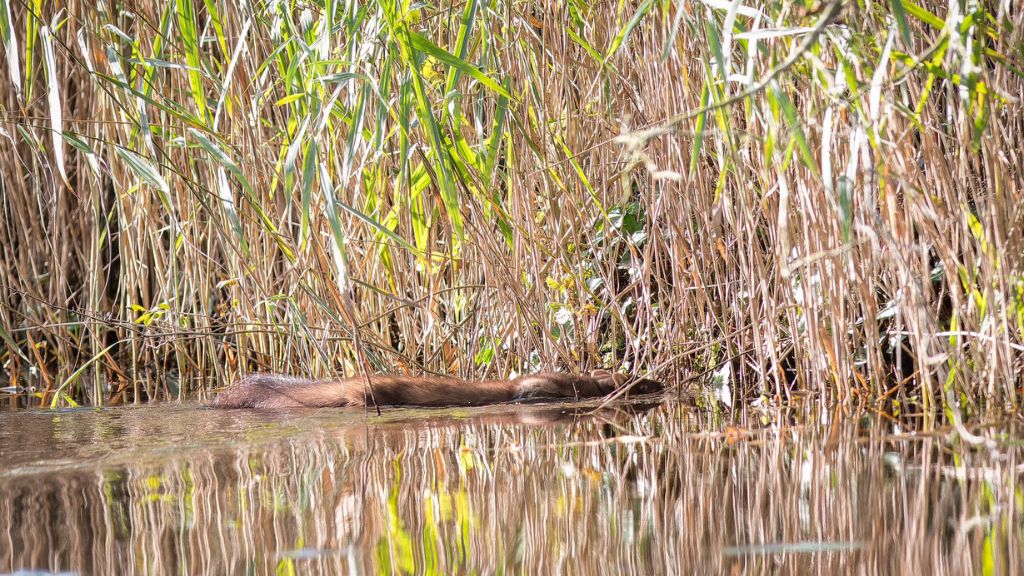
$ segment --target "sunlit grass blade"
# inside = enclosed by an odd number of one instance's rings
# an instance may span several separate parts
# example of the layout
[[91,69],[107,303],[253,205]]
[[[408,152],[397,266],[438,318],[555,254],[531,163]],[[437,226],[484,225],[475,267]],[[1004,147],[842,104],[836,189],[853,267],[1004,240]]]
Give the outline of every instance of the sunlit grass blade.
[[415,255],[421,255],[421,250],[411,244],[380,223],[379,221],[365,214],[351,206],[341,201],[335,201],[337,205],[341,207],[360,220],[374,228],[375,230],[398,244]]
[[437,123],[424,80],[416,64],[417,58],[413,51],[413,42],[410,38],[411,34],[403,30],[399,30],[399,42],[406,65],[410,67],[412,72],[411,82],[415,96],[414,106],[420,123],[430,143],[435,165],[437,180],[446,214],[451,225],[457,245],[463,236],[463,225],[458,190],[452,172],[447,151],[447,144]]
[[[53,392],[53,398],[50,404],[51,409],[56,408],[61,400],[65,400],[73,407],[78,406],[70,396],[65,393],[66,389],[77,381],[86,370],[102,358],[112,349],[117,346],[121,345],[121,342],[116,342],[103,349],[84,363],[68,376]],[[102,396],[93,399],[98,405],[102,405],[103,401]]]
[[815,158],[808,143],[806,135],[796,110],[788,96],[783,92],[776,88],[772,88],[774,94],[787,121],[793,139],[799,152],[802,161],[809,170],[815,179],[820,179],[820,172]]
[[653,0],[644,0],[627,23],[618,32],[604,54],[604,61],[607,62],[616,54],[622,45],[641,22],[653,4]]
[[322,205],[327,216],[331,234],[331,249],[332,259],[335,268],[336,282],[340,290],[344,292],[349,289],[348,267],[344,231],[336,208],[337,202],[335,198],[332,180],[325,164],[321,163],[318,170],[319,178],[319,185],[322,197]]
[[[35,51],[39,28],[39,17],[42,13],[42,0],[28,0],[27,5],[28,14],[25,19],[25,50],[24,54],[26,99],[31,100],[33,96]],[[0,27],[2,27],[3,17],[1,14],[0,17]],[[6,9],[0,7],[0,14]],[[5,4],[9,0],[3,0]]]
[[513,98],[499,83],[482,72],[476,67],[437,46],[423,35],[415,32],[409,32],[410,45],[414,49],[420,51],[445,63],[462,73],[472,77],[498,94],[507,98]]
[[63,180],[67,183],[63,142],[63,118],[60,97],[60,87],[57,80],[56,62],[54,54],[53,41],[49,27],[44,25],[41,29],[41,36],[43,48],[47,85],[47,97],[51,126],[50,130],[54,156],[58,172]]
[[159,101],[133,88],[123,81],[105,74],[97,72],[95,76],[121,89],[132,96],[137,97],[146,103],[155,107],[169,114],[177,120],[182,122],[191,127],[206,130],[206,126],[199,119],[183,108],[178,106],[175,102],[165,101]]
[[317,178],[318,150],[315,139],[307,143],[304,152],[304,160],[302,178],[300,213],[300,251],[304,250],[309,239],[310,213],[312,198],[312,188]]
[[20,62],[18,55],[17,37],[16,36],[10,6],[12,0],[2,0],[0,3],[0,39],[2,39],[7,60],[7,64],[9,77],[17,95],[20,97],[21,93],[21,85]]
[[167,194],[170,190],[168,183],[154,164],[147,159],[128,149],[120,146],[116,146],[115,151],[128,165],[131,170],[141,179],[162,193]]
[[192,100],[196,108],[196,114],[204,126],[209,120],[207,98],[203,84],[202,67],[203,63],[200,56],[199,43],[199,33],[197,29],[196,16],[192,0],[177,0],[177,20],[180,37],[188,66],[188,79],[191,90]]
[[[240,181],[251,197],[252,191],[247,179],[237,164],[212,141],[197,130],[190,129],[191,136],[198,142],[201,147],[209,153],[220,166],[218,176],[216,190],[220,204],[229,220],[240,245],[243,254],[248,253],[248,243],[243,230],[234,198],[225,171],[229,172]],[[265,228],[280,242],[277,238],[276,229],[256,203],[255,207],[260,215]],[[291,253],[289,248],[286,253]]]
[[501,144],[505,134],[505,124],[509,103],[509,99],[504,97],[499,97],[495,110],[493,123],[485,147],[486,151],[484,165],[482,172],[482,178],[485,183],[492,182],[494,169],[501,149]]
[[[452,55],[458,62],[464,62],[467,55],[469,44],[472,38],[471,35],[477,8],[478,0],[469,0],[466,3],[461,16],[459,27],[455,42],[455,51]],[[454,90],[460,74],[463,69],[458,66],[451,66],[448,72],[444,90],[445,96]]]
[[708,111],[706,111],[710,98],[710,90],[706,84],[702,89],[699,105],[700,112],[697,116],[695,121],[694,140],[692,145],[689,168],[689,172],[691,176],[695,173],[703,146]]

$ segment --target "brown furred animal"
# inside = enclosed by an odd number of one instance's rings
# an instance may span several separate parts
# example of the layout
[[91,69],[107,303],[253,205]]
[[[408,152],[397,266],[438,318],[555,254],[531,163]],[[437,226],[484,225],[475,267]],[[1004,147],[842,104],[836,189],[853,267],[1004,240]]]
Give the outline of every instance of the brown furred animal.
[[372,397],[363,377],[327,380],[312,380],[275,374],[255,374],[245,377],[223,390],[212,402],[212,406],[223,408],[272,408],[394,405],[433,406],[466,405],[479,405],[524,400],[564,398],[592,398],[606,395],[629,383],[627,393],[633,395],[660,392],[664,387],[654,380],[639,379],[631,383],[627,375],[597,370],[588,375],[574,375],[548,372],[526,375],[513,380],[469,381],[446,377],[424,376],[380,375],[371,377]]

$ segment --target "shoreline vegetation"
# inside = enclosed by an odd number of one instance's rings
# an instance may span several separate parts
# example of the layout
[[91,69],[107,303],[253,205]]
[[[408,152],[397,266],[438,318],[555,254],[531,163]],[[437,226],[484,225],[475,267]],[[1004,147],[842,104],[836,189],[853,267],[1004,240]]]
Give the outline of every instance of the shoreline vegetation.
[[268,371],[324,377],[371,373],[435,373],[485,380],[540,370],[584,371],[607,368],[706,387],[712,403],[782,402],[811,392],[820,404],[865,403],[888,413],[940,414],[951,422],[991,409],[1020,411],[1024,364],[1024,14],[1001,2],[582,2],[288,2],[68,2],[0,0],[0,375],[33,406],[102,405],[206,396],[242,373]]

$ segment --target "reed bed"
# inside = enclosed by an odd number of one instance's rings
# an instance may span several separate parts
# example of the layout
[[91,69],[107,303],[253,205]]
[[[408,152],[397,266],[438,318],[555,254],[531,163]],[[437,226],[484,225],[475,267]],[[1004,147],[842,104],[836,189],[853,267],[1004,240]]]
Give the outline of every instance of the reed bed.
[[202,395],[239,373],[260,369],[317,375],[388,371],[437,372],[479,377],[547,369],[619,368],[707,386],[713,402],[781,401],[810,392],[823,406],[835,402],[889,402],[958,419],[960,412],[1019,405],[1024,359],[1024,214],[1023,13],[1014,2],[589,2],[227,2],[73,2],[1,1],[0,114],[1,360],[11,385],[33,389],[32,403],[97,405]]

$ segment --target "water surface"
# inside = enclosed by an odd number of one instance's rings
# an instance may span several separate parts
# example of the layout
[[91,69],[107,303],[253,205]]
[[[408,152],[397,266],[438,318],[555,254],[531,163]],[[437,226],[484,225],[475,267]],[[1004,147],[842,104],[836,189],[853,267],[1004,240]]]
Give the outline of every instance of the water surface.
[[0,414],[0,572],[39,570],[94,574],[238,574],[247,573],[515,574],[840,573],[1010,574],[1023,565],[1024,467],[1016,424],[971,428],[993,442],[986,446],[965,446],[946,430],[915,431],[880,417],[846,418],[835,424],[802,424],[782,413],[725,418],[672,402],[662,405],[622,404],[594,412],[593,405],[496,406],[466,409],[390,409],[382,417],[351,409],[298,410],[285,412],[218,411],[190,404]]

